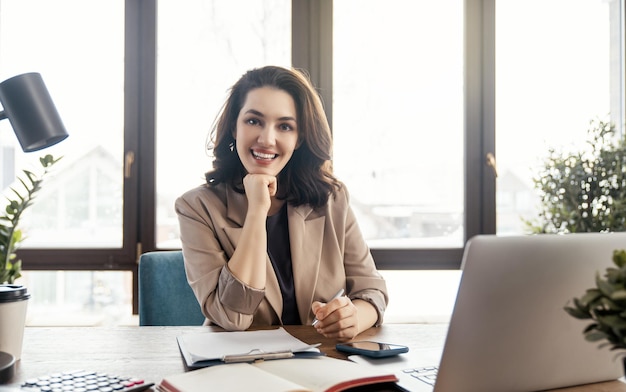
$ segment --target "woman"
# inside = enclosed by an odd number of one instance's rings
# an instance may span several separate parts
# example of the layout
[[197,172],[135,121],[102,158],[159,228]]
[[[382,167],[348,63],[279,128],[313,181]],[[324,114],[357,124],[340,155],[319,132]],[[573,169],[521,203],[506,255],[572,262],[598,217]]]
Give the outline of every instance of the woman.
[[[331,134],[320,99],[307,77],[299,71],[271,66],[248,71],[233,87],[212,131],[213,170],[206,174],[207,183],[182,195],[176,202],[187,276],[209,324],[214,323],[228,330],[244,330],[254,325],[312,324],[314,320],[317,331],[327,337],[348,340],[372,326],[381,324],[388,299],[385,282],[378,272],[349,205],[349,197],[344,185],[333,176],[331,166]],[[342,288],[347,295],[334,298]]]

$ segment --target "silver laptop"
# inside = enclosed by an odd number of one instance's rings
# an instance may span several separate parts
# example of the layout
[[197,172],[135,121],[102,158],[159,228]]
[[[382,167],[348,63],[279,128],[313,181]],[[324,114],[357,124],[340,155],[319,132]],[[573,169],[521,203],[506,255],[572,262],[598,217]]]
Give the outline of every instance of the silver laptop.
[[[403,373],[401,367],[428,365],[428,360],[438,368],[434,386],[435,391],[535,391],[618,379],[624,372],[620,358],[607,348],[598,348],[599,343],[590,343],[584,339],[582,331],[589,324],[590,320],[578,320],[568,315],[562,308],[573,298],[581,296],[587,288],[595,286],[596,271],[603,275],[606,268],[612,266],[612,250],[626,248],[626,233],[581,233],[564,235],[543,235],[503,237],[484,235],[473,237],[466,245],[462,263],[463,272],[443,351],[440,363],[431,361],[439,355],[431,350],[418,351],[401,358],[390,359],[386,362],[374,361],[379,366],[395,366],[403,388],[418,391],[434,388]],[[356,358],[358,362],[374,363],[363,358]],[[431,358],[419,358],[422,354]]]

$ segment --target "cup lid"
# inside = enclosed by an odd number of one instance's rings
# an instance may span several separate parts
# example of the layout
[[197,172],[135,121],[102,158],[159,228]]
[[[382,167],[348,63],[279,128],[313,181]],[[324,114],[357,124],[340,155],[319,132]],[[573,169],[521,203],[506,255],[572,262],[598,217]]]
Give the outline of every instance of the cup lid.
[[20,285],[8,284],[0,285],[0,303],[7,302],[12,302],[24,300],[29,299],[30,295],[27,291],[26,287]]

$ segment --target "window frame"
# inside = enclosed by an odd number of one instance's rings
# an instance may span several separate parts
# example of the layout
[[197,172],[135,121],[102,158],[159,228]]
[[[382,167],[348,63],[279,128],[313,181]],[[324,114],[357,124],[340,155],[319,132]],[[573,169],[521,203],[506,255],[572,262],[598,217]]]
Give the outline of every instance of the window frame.
[[[494,234],[496,227],[495,198],[495,175],[482,158],[489,152],[495,151],[495,67],[495,0],[465,0],[465,6],[465,117],[465,185],[465,212],[464,216],[465,232],[464,242],[476,234]],[[332,0],[301,0],[293,2],[293,66],[308,69],[313,82],[318,88],[324,102],[332,102],[333,85],[332,80]],[[451,248],[418,248],[412,249],[372,248],[371,252],[379,269],[406,270],[461,269],[463,247]],[[325,108],[332,128],[332,105],[326,104]],[[295,26],[306,26],[303,31],[297,31]],[[467,178],[479,179],[467,182]]]
[[[139,165],[135,163],[128,166],[131,174],[123,179],[123,243],[121,248],[63,248],[59,249],[35,248],[19,249],[16,253],[23,261],[23,270],[130,270],[136,276],[137,268],[136,257],[137,253],[138,235],[136,228],[143,217],[135,213],[137,205],[141,206],[139,192],[146,189],[145,184],[140,184],[137,174]],[[149,76],[148,68],[143,61],[147,57],[146,52],[150,52],[150,40],[145,30],[150,30],[150,8],[155,6],[154,0],[125,0],[125,16],[124,125],[124,145],[125,157],[130,151],[136,156],[142,156],[145,162],[150,150],[137,152],[141,135],[147,138],[154,133],[147,126],[148,114],[142,106],[147,96],[154,96],[154,93],[148,94],[151,86],[154,90],[154,83],[145,83]]]
[[[154,197],[155,191],[154,150],[155,116],[156,50],[156,0],[125,0],[125,21],[124,120],[124,154],[125,160],[123,186],[123,243],[121,248],[102,248],[50,249],[38,248],[20,249],[15,253],[23,262],[23,270],[28,271],[57,270],[80,271],[130,271],[133,276],[133,314],[138,312],[138,257],[143,251],[141,244],[154,243],[155,205]],[[132,156],[134,160],[127,160]]]
[[[156,106],[157,0],[125,0],[125,67],[124,138],[125,166],[123,215],[124,219],[122,249],[20,249],[17,253],[23,261],[24,270],[92,270],[131,271],[133,275],[133,313],[138,311],[138,256],[144,252],[157,250],[155,240],[156,210]],[[496,232],[495,172],[486,164],[486,154],[495,150],[495,0],[464,0],[465,39],[464,144],[465,233],[464,242],[476,234],[492,234]],[[333,78],[332,68],[333,0],[292,0],[292,66],[307,69],[322,98],[332,128],[332,106]],[[463,247],[452,248],[370,249],[379,269],[410,270],[460,269]],[[624,0],[617,2],[621,21],[616,22],[623,38]],[[622,98],[620,115],[623,123],[624,110]],[[619,62],[624,63],[623,42]]]

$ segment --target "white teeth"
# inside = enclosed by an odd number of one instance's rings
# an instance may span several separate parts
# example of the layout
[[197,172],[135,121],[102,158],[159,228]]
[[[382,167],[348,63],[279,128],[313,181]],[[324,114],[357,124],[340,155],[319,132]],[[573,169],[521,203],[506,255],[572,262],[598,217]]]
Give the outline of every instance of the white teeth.
[[254,151],[252,151],[252,152],[255,157],[255,158],[262,159],[272,159],[276,157],[278,155],[274,154],[269,154],[261,153]]

